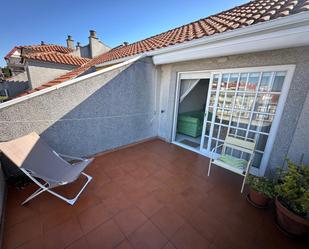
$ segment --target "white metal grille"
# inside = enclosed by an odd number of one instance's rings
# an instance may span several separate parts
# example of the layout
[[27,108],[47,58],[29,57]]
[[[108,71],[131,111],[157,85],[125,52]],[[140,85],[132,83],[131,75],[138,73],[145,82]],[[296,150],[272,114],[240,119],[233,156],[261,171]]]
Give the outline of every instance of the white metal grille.
[[[286,71],[270,71],[268,72],[246,72],[224,73],[215,73],[212,77],[206,113],[206,125],[204,137],[204,144],[202,145],[205,150],[210,151],[215,147],[223,143],[227,133],[235,134],[236,136],[240,136],[246,139],[256,139],[257,145],[253,162],[253,166],[258,168],[260,165],[278,104],[279,99],[286,75]],[[247,156],[240,153],[239,157],[245,158]],[[221,146],[215,153],[221,153]]]

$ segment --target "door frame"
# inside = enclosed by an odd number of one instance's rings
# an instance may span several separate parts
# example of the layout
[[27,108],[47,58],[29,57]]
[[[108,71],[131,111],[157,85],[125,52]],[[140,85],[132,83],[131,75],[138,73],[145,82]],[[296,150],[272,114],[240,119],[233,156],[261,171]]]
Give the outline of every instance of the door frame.
[[[177,75],[176,86],[176,90],[174,104],[173,124],[172,129],[172,143],[174,143],[188,149],[192,150],[189,146],[184,145],[175,141],[176,137],[177,122],[178,116],[178,111],[180,92],[180,84],[182,79],[210,79],[211,75],[211,71],[207,70],[203,71],[196,71],[178,72]],[[199,151],[195,149],[194,149],[193,150],[194,151]]]
[[188,146],[175,141],[176,137],[178,111],[180,88],[180,84],[182,79],[189,79],[208,78],[210,79],[209,83],[208,94],[206,104],[206,110],[208,110],[210,89],[212,80],[215,73],[231,73],[236,72],[240,73],[253,72],[285,71],[286,71],[286,76],[282,88],[276,111],[269,134],[268,138],[261,163],[261,167],[258,169],[252,167],[252,174],[263,176],[265,173],[267,166],[278,130],[288,94],[290,87],[294,74],[295,68],[295,64],[287,64],[285,65],[262,66],[254,67],[235,68],[219,69],[206,70],[194,71],[187,71],[177,72],[176,90],[175,94],[174,105],[173,121],[172,130],[172,143],[184,148],[208,157],[212,156],[206,152],[201,150],[204,141],[205,127],[206,123],[204,118],[203,131],[201,139],[201,144],[200,149],[195,149]]

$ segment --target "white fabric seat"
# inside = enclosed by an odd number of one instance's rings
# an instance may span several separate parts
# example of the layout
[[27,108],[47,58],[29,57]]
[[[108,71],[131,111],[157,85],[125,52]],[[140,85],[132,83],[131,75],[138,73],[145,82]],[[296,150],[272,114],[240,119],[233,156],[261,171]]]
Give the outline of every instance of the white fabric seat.
[[[18,167],[35,183],[41,187],[22,203],[23,205],[38,195],[46,191],[58,197],[72,205],[73,205],[89,182],[93,178],[82,171],[93,161],[93,158],[89,159],[78,158],[60,154],[51,149],[40,137],[39,135],[33,132],[25,136],[12,140],[12,141],[0,143],[0,151],[4,154]],[[87,181],[77,195],[77,196],[72,199],[68,199],[51,190],[52,188],[74,182],[81,174],[87,177]],[[70,163],[69,160],[79,161],[75,163]],[[45,182],[42,184],[37,178],[41,179]]]

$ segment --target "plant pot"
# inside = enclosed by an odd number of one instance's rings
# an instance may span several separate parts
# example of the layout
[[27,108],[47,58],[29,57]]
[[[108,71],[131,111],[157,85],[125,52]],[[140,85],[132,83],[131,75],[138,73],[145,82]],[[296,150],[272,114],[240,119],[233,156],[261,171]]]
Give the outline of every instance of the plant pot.
[[289,210],[281,204],[277,197],[275,201],[276,209],[276,216],[277,222],[281,229],[283,230],[290,235],[299,237],[308,236],[309,234],[309,219],[300,216]]
[[248,201],[253,205],[256,207],[261,208],[265,208],[267,207],[270,200],[270,198],[266,196],[266,195],[255,190],[251,188],[249,188],[249,197]]

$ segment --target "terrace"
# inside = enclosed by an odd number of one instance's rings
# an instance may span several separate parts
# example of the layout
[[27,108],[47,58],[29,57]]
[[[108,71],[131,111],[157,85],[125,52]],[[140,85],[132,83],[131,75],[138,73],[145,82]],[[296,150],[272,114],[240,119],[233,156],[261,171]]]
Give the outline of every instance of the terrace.
[[[86,169],[94,178],[73,207],[47,193],[43,194],[25,206],[19,205],[36,187],[31,184],[21,191],[9,186],[6,208],[4,240],[4,248],[47,248],[75,248],[133,248],[137,249],[158,248],[170,249],[209,248],[305,248],[305,244],[286,238],[275,226],[271,210],[258,210],[246,202],[245,195],[239,193],[241,177],[214,166],[211,177],[206,176],[208,162],[207,158],[162,141],[157,139],[149,141],[101,155],[97,156],[95,161]],[[80,179],[74,183],[57,191],[73,196],[85,179]]]

